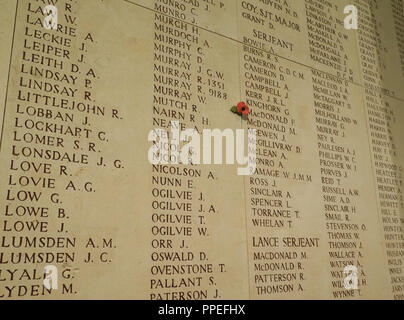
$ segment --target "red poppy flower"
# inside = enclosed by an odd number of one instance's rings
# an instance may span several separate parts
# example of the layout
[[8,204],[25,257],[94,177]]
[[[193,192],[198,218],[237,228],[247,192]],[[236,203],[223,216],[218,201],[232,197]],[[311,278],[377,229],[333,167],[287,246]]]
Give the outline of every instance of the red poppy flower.
[[242,115],[248,115],[249,111],[249,107],[243,102],[241,102],[237,104],[237,113],[241,114]]

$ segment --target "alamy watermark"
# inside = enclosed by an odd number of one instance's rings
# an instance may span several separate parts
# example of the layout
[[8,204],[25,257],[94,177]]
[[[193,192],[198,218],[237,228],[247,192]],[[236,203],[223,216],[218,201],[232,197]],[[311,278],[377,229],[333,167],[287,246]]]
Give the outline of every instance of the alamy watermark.
[[345,267],[343,272],[345,277],[344,280],[344,288],[347,290],[357,290],[358,288],[358,268],[352,265],[349,265]]
[[[245,129],[236,129],[234,135],[234,130],[230,129],[203,129],[201,134],[195,129],[187,129],[180,132],[180,126],[178,121],[172,121],[170,132],[159,128],[151,130],[148,136],[148,141],[153,143],[148,152],[148,159],[151,164],[182,164],[186,165],[211,164],[223,164],[223,152],[225,148],[225,163],[230,165],[235,164],[235,159],[240,166],[237,171],[238,175],[253,175],[256,169],[256,129],[247,129],[248,140],[245,139]],[[245,151],[246,147],[249,155],[245,156]],[[225,145],[222,141],[225,140]]]
[[44,268],[44,274],[43,285],[46,289],[51,290],[57,290],[58,288],[58,269],[56,266],[52,265],[46,265]]
[[344,22],[344,28],[348,30],[355,29],[353,30],[357,30],[358,28],[358,10],[356,6],[354,5],[346,5],[344,9],[344,14],[349,14],[345,17]]
[[57,30],[58,28],[58,8],[52,5],[48,5],[44,8],[43,12],[45,15],[43,25],[45,29],[50,30]]

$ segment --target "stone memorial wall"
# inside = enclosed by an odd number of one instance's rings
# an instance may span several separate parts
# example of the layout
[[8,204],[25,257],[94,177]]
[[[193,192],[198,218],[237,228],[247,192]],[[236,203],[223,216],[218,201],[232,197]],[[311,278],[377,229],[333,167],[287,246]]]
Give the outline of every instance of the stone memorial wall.
[[[0,0],[0,129],[0,299],[150,299],[155,300],[202,299],[404,299],[404,199],[403,194],[404,140],[404,0]],[[236,164],[174,163],[179,156],[178,145],[166,141],[189,128],[201,133],[207,129],[255,131],[255,139],[244,140],[255,145],[256,167],[252,175],[240,175]],[[346,29],[344,7],[354,4],[359,14],[358,29]],[[153,164],[148,159],[152,147],[168,153],[170,161]],[[231,113],[230,108],[243,100],[249,108],[248,118]],[[165,139],[149,141],[156,129],[167,132]]]

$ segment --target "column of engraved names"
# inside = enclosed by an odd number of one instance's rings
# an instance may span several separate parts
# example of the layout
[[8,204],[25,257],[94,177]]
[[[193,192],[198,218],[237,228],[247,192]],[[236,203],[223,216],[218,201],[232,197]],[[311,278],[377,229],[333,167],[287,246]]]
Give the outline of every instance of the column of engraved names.
[[361,53],[360,57],[364,86],[364,95],[370,139],[373,164],[375,172],[376,185],[382,226],[386,250],[388,268],[391,280],[392,292],[394,299],[404,299],[404,293],[403,261],[404,249],[403,220],[400,214],[404,209],[403,196],[403,167],[399,164],[396,143],[400,143],[392,135],[392,128],[396,121],[393,104],[401,103],[387,97],[395,94],[394,92],[383,87],[384,76],[383,72],[385,60],[382,54],[384,50],[379,30],[383,27],[383,22],[375,18],[378,6],[377,2],[357,0],[356,4],[360,12],[359,17],[358,43]]
[[[201,115],[201,110],[205,107],[207,96],[211,91],[204,90],[206,71],[204,65],[204,55],[208,46],[197,27],[161,13],[154,13],[154,24],[153,119],[153,129],[161,128],[167,131],[168,142],[159,142],[159,148],[169,151],[168,164],[152,165],[152,242],[150,292],[150,299],[212,299],[220,296],[220,291],[216,289],[214,272],[224,272],[226,265],[209,263],[209,253],[198,245],[209,237],[209,222],[216,212],[216,205],[209,202],[200,186],[202,179],[214,180],[214,175],[195,164],[186,165],[180,164],[178,144],[171,141],[181,132],[189,128],[200,133],[203,126],[209,125],[209,119]],[[166,12],[181,11],[177,14],[182,17],[189,8],[184,4],[178,7],[156,1],[155,6],[156,11]],[[190,159],[194,151],[190,149]]]
[[[72,57],[72,44],[76,37],[76,27],[68,24],[59,30],[55,36],[42,27],[43,16],[42,7],[35,2],[20,1],[20,12],[26,19],[21,27],[24,33],[16,35],[23,37],[22,56],[18,61],[17,73],[17,101],[15,105],[7,105],[11,113],[13,135],[11,145],[7,148],[5,143],[2,151],[4,156],[8,151],[9,172],[7,176],[8,188],[5,198],[5,205],[2,209],[2,233],[0,263],[8,268],[2,269],[2,279],[6,284],[1,296],[8,298],[31,296],[49,295],[53,292],[42,285],[44,266],[50,264],[59,266],[63,263],[75,263],[76,238],[68,235],[67,219],[69,215],[62,206],[59,193],[56,191],[61,182],[61,177],[66,175],[67,163],[72,162],[86,163],[87,159],[86,155],[63,152],[67,138],[75,131],[68,125],[74,122],[74,113],[55,110],[51,108],[63,101],[67,105],[69,100],[77,95],[77,75],[73,68]],[[66,283],[62,285],[66,292],[70,291]],[[73,8],[66,2],[66,8]]]
[[[76,5],[71,1],[60,1],[56,3],[60,19],[56,30],[43,29],[44,5],[30,1],[20,1],[20,14],[25,17],[25,21],[16,37],[22,44],[21,58],[17,61],[16,88],[16,105],[9,104],[6,117],[10,118],[12,136],[10,148],[11,153],[8,180],[8,187],[4,211],[1,262],[9,268],[4,270],[4,277],[6,292],[3,296],[9,298],[25,296],[36,296],[54,294],[73,295],[78,293],[73,281],[77,276],[78,250],[92,239],[87,241],[79,238],[79,232],[71,228],[75,223],[74,199],[94,193],[95,189],[91,179],[79,179],[74,177],[76,172],[91,165],[96,165],[96,145],[93,141],[106,135],[95,128],[89,129],[92,116],[96,118],[105,115],[105,108],[92,103],[90,90],[86,89],[80,91],[79,87],[88,87],[93,69],[89,68],[84,73],[85,48],[88,41],[92,42],[91,35],[84,37],[80,45],[82,53],[77,53],[79,38],[77,26]],[[58,278],[58,286],[44,287],[43,282],[45,266],[54,266],[53,285]],[[6,147],[1,151],[6,152]]]
[[[253,176],[248,179],[248,214],[250,257],[250,266],[252,293],[257,297],[267,298],[275,295],[303,293],[306,289],[305,282],[308,276],[305,271],[309,257],[319,245],[319,237],[302,234],[296,234],[295,227],[304,216],[294,195],[296,189],[287,188],[293,183],[300,186],[309,185],[312,181],[311,174],[298,167],[294,168],[289,159],[303,156],[303,147],[298,141],[299,132],[296,112],[291,105],[291,98],[294,94],[293,85],[305,83],[307,73],[275,55],[281,49],[293,54],[296,49],[295,44],[280,36],[285,31],[299,33],[300,29],[298,17],[292,6],[276,3],[272,5],[243,1],[241,13],[244,20],[248,20],[250,28],[244,28],[247,22],[242,23],[242,37],[244,44],[241,53],[241,80],[247,105],[251,108],[248,123],[249,128],[257,128],[257,169]],[[270,36],[266,33],[268,27],[277,31]],[[252,29],[251,34],[246,30]]]
[[[366,230],[366,224],[362,221],[355,202],[359,201],[361,193],[354,181],[360,177],[356,165],[358,156],[353,141],[353,136],[346,134],[347,129],[358,130],[358,121],[352,108],[355,85],[350,84],[353,80],[352,64],[358,57],[347,52],[349,37],[353,35],[345,30],[339,18],[343,8],[328,1],[307,0],[306,8],[309,44],[310,48],[310,58],[338,76],[312,69],[312,80],[314,107],[321,175],[323,211],[326,222],[326,228],[328,239],[329,265],[333,298],[340,298],[361,295],[361,291],[366,284],[366,275],[363,267],[361,233]],[[344,287],[344,269],[348,266],[352,266],[358,269],[360,277],[360,287],[358,291],[348,290]]]

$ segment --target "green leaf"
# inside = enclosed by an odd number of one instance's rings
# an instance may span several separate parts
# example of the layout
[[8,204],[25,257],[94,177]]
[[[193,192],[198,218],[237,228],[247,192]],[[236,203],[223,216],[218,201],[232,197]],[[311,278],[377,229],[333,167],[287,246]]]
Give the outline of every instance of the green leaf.
[[237,106],[233,106],[231,109],[231,112],[236,113],[237,113]]

